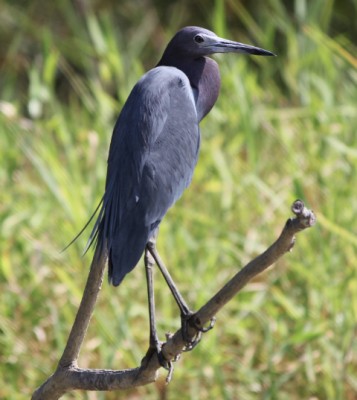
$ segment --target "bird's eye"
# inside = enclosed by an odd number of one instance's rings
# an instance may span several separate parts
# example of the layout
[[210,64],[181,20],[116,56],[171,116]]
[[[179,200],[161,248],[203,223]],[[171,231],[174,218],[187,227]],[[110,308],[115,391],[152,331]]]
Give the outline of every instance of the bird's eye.
[[200,35],[199,34],[194,37],[194,41],[197,43],[201,43],[204,42],[204,38]]

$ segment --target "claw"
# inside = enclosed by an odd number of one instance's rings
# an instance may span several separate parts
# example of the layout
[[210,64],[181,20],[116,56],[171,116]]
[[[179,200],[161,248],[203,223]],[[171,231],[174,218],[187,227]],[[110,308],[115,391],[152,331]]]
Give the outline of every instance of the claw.
[[210,320],[210,322],[208,326],[206,327],[201,327],[203,328],[196,327],[203,333],[205,333],[212,329],[215,325],[216,321],[216,317],[212,317]]
[[202,333],[200,332],[198,332],[194,338],[189,341],[185,340],[185,346],[182,351],[184,352],[188,352],[193,350],[199,343],[200,342],[202,337]]
[[170,383],[170,382],[172,379],[173,374],[174,370],[174,366],[173,362],[169,361],[171,362],[168,362],[169,366],[168,372],[169,371],[165,380],[166,380],[166,384]]
[[156,351],[159,363],[164,369],[168,371],[167,378],[166,376],[166,381],[167,385],[171,380],[173,375],[174,370],[174,366],[173,362],[177,361],[177,357],[172,361],[165,358],[162,352],[162,348],[164,343],[160,342],[156,343],[155,342],[155,346],[153,350]]
[[158,360],[160,364],[164,369],[168,371],[168,373],[166,378],[165,380],[167,385],[172,379],[172,378],[174,370],[174,365],[173,363],[177,361],[179,359],[179,355],[174,358],[173,361],[170,361],[165,358],[162,352],[162,343],[160,343],[160,349],[161,350],[157,351]]
[[161,366],[162,367],[168,371],[170,375],[171,369],[173,369],[172,364],[172,362],[166,359],[163,354],[161,350],[158,353],[157,351],[157,355],[159,363]]
[[162,367],[168,371],[172,374],[171,369],[172,371],[172,362],[166,359],[163,354],[162,351],[163,342],[156,342],[151,344],[145,356],[142,360],[142,365],[145,365],[151,358],[154,354],[156,354],[160,365]]
[[[211,318],[210,323],[207,327],[201,327],[194,317],[195,313],[189,313],[189,314],[181,316],[182,326],[182,335],[183,339],[186,344],[183,351],[185,352],[193,350],[197,345],[200,341],[202,337],[202,333],[205,333],[210,330],[214,327],[216,321],[215,317]],[[188,324],[196,330],[196,335],[191,339],[188,334]]]

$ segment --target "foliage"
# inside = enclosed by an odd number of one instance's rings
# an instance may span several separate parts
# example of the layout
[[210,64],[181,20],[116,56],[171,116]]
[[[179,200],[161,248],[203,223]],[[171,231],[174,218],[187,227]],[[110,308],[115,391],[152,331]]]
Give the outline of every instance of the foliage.
[[[301,198],[318,213],[318,226],[299,237],[295,250],[273,268],[252,283],[219,315],[215,329],[206,335],[199,347],[178,362],[172,383],[166,387],[162,378],[154,385],[125,392],[125,398],[166,399],[354,399],[357,391],[357,269],[356,193],[357,181],[357,92],[356,49],[352,43],[355,27],[357,2],[267,0],[263,3],[215,0],[208,9],[206,1],[164,2],[143,0],[116,2],[63,1],[59,2],[3,1],[0,6],[1,31],[0,174],[0,287],[2,295],[0,306],[0,398],[24,399],[53,371],[63,348],[80,299],[91,255],[80,257],[86,241],[86,233],[64,253],[59,252],[83,226],[101,198],[105,179],[107,150],[114,121],[133,84],[147,68],[155,65],[167,40],[181,26],[192,24],[205,26],[227,37],[256,45],[277,52],[278,58],[216,57],[221,67],[222,91],[215,108],[202,124],[202,150],[192,186],[162,222],[158,246],[163,258],[191,306],[198,307],[222,285],[236,270],[266,247],[278,235],[293,200]],[[148,325],[144,269],[139,265],[117,290],[105,284],[79,361],[83,367],[124,369],[138,364],[148,345]],[[156,274],[157,311],[161,335],[179,325],[178,313],[160,276]],[[115,399],[119,393],[73,393],[65,398]]]

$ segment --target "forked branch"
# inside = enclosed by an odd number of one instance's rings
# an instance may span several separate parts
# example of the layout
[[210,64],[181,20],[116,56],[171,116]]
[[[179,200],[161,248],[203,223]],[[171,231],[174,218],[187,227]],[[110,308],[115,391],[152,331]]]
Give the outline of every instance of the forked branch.
[[[102,283],[105,268],[106,258],[100,251],[95,253],[81,303],[65,349],[55,373],[51,376],[33,393],[32,400],[58,399],[66,392],[77,389],[103,391],[126,389],[147,384],[156,381],[160,367],[156,353],[148,353],[144,358],[140,367],[124,370],[112,370],[82,369],[77,366],[78,355],[88,327]],[[312,211],[308,210],[302,201],[296,200],[292,206],[292,210],[295,216],[287,221],[280,236],[267,250],[250,262],[242,269],[220,290],[191,318],[192,322],[188,328],[188,335],[193,338],[197,333],[197,327],[202,327],[210,321],[222,307],[238,293],[252,278],[266,269],[274,263],[294,246],[296,234],[301,231],[314,225],[316,219]],[[168,336],[162,350],[164,357],[168,360],[176,360],[185,348],[185,344],[180,328],[175,334]]]

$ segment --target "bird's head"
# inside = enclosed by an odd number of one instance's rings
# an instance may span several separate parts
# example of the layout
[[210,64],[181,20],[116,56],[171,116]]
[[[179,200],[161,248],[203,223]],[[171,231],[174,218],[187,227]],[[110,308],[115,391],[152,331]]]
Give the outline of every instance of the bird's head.
[[193,26],[189,26],[183,28],[175,34],[167,46],[163,55],[162,61],[166,59],[195,58],[210,55],[216,53],[237,53],[267,56],[275,56],[272,52],[256,47],[218,37],[215,33],[203,28]]

